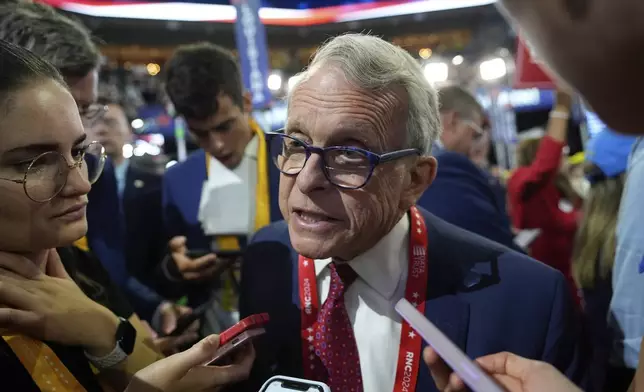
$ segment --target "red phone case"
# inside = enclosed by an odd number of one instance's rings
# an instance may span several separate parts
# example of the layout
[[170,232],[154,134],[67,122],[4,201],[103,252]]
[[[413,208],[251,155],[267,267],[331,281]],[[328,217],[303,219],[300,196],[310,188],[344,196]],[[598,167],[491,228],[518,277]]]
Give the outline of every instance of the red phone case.
[[236,337],[232,339],[229,343],[225,345],[220,347],[215,354],[214,358],[206,366],[211,366],[216,365],[219,360],[223,359],[233,353],[235,350],[248,344],[255,338],[264,334],[265,332],[264,328],[258,327],[243,332]]
[[269,320],[269,313],[262,313],[249,316],[239,322],[225,331],[220,334],[220,348],[226,344],[238,335],[252,328],[256,328],[264,326]]

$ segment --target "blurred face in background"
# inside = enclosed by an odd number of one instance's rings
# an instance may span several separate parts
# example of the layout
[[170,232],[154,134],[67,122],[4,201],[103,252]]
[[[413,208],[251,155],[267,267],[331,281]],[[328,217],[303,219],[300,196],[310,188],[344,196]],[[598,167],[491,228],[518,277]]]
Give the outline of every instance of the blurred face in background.
[[472,161],[478,166],[482,168],[487,168],[489,165],[488,157],[491,146],[490,130],[483,132],[481,136],[473,141],[469,156]]
[[98,119],[104,114],[103,105],[95,104],[98,97],[98,69],[94,69],[83,77],[66,77],[65,80],[76,103],[81,116],[82,121],[85,128],[89,128]]
[[612,128],[620,132],[631,133],[644,133],[641,118],[642,97],[641,93],[644,89],[644,23],[644,1],[636,0],[501,0],[502,9],[515,25],[517,31],[525,36],[535,50],[537,57],[547,63],[557,76],[570,84],[589,101],[591,107]]
[[458,153],[464,155],[469,156],[475,144],[482,138],[485,133],[483,129],[484,123],[484,119],[481,113],[472,113],[466,116],[454,111],[441,113],[441,118],[443,129],[441,136],[441,140],[445,148],[449,151]]
[[[87,179],[87,165],[70,170],[66,178],[66,184],[58,195],[46,202],[35,202],[25,194],[25,185],[11,180],[23,181],[32,161],[41,154],[50,151],[58,151],[71,164],[79,158],[87,145],[86,137],[77,107],[71,94],[58,83],[49,80],[34,83],[11,94],[13,102],[3,109],[3,115],[0,119],[0,179],[0,228],[0,250],[19,253],[29,253],[51,248],[68,245],[84,235],[87,229],[85,210],[90,184]],[[57,166],[54,161],[46,161],[50,164],[32,165],[29,178],[42,178],[42,181],[27,181],[27,188],[34,190],[33,194],[40,192],[56,180]],[[42,174],[52,172],[51,176]]]
[[252,108],[252,102],[249,94],[244,96],[244,107],[240,107],[234,103],[230,96],[222,94],[218,98],[218,111],[211,116],[204,120],[198,120],[186,118],[186,122],[191,133],[195,138],[197,143],[201,148],[228,168],[233,169],[241,163],[247,145],[252,138],[253,134],[249,124],[249,118]]
[[108,110],[99,119],[95,120],[93,124],[88,130],[88,134],[92,140],[98,141],[105,147],[107,155],[117,164],[123,160],[123,146],[131,141],[132,137],[130,125],[123,107],[117,104],[108,104]]

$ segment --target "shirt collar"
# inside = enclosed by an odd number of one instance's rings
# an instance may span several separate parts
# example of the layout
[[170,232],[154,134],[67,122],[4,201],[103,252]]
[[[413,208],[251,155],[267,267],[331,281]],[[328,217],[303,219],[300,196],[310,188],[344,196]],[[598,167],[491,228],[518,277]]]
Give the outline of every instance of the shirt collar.
[[127,171],[129,167],[129,159],[124,159],[121,164],[117,165],[114,165],[115,176],[122,179],[126,176]]
[[[360,278],[366,282],[370,287],[382,295],[385,299],[391,299],[395,293],[406,267],[408,253],[409,221],[406,213],[392,230],[373,247],[349,262],[349,265],[353,268]],[[320,260],[315,260],[315,266],[316,276],[319,276],[332,261],[332,258]]]
[[244,154],[245,157],[249,157],[255,159],[257,158],[258,141],[258,137],[255,135],[247,145],[245,149]]

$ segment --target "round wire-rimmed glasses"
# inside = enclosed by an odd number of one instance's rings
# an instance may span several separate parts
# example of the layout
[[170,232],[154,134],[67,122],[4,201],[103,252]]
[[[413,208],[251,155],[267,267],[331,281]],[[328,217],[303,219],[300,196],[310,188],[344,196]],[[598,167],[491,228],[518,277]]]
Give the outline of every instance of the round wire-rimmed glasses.
[[312,154],[320,154],[322,171],[329,182],[337,187],[345,189],[359,189],[365,186],[372,176],[376,166],[409,156],[423,154],[417,149],[406,149],[380,154],[356,147],[344,146],[334,146],[322,148],[312,146],[294,137],[287,135],[281,130],[277,132],[267,132],[266,135],[272,160],[280,172],[290,176],[299,174]]
[[62,154],[56,151],[42,153],[30,161],[25,162],[26,168],[22,179],[0,178],[0,180],[8,181],[23,185],[24,191],[28,198],[35,202],[42,203],[49,201],[56,197],[66,185],[71,170],[78,168],[81,174],[90,184],[94,184],[100,176],[105,165],[106,155],[104,147],[99,142],[93,142],[85,146],[74,150],[74,161],[70,164]]

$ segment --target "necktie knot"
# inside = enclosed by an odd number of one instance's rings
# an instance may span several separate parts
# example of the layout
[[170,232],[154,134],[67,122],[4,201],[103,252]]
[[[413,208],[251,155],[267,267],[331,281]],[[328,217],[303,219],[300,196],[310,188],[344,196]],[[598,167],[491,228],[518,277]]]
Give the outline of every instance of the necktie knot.
[[354,269],[350,265],[345,263],[339,264],[331,263],[330,266],[332,275],[337,274],[344,287],[345,290],[356,280],[358,276]]

